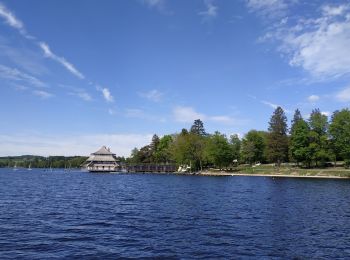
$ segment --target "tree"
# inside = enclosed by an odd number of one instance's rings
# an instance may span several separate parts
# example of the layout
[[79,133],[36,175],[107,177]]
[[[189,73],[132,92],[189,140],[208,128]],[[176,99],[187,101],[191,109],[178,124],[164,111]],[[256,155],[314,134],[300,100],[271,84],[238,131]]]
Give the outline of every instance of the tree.
[[150,161],[155,162],[156,160],[156,153],[160,140],[159,138],[155,133],[152,138],[151,144],[149,145],[151,158],[150,157]]
[[281,107],[277,107],[272,116],[269,123],[269,129],[268,127],[269,133],[267,142],[268,150],[268,154],[269,160],[275,163],[279,166],[282,162],[287,160],[288,156],[288,147],[287,124],[287,119],[283,110]]
[[191,127],[190,131],[193,135],[194,134],[201,136],[205,136],[208,134],[205,131],[203,122],[199,119],[197,119],[197,121],[196,119]]
[[242,157],[244,161],[250,164],[252,164],[259,161],[263,161],[264,157],[264,152],[266,145],[264,138],[260,132],[255,130],[250,130],[245,136],[242,141]]
[[299,110],[296,110],[294,115],[294,119],[292,121],[290,141],[289,149],[291,158],[298,163],[303,162],[310,166],[311,160],[309,147],[309,143],[310,129],[307,123],[302,117]]
[[157,163],[158,162],[163,163],[167,163],[172,160],[171,157],[171,151],[170,151],[172,143],[173,143],[173,139],[171,135],[164,135],[159,141],[156,152],[155,151],[154,157]]
[[303,118],[299,109],[296,109],[292,120],[291,125],[290,133],[292,133],[294,129],[294,127],[299,121],[303,120]]
[[346,168],[350,166],[350,111],[347,109],[342,109],[344,110],[334,112],[331,119],[331,123],[329,127],[329,130],[331,138],[331,142],[334,148],[335,153],[337,157],[339,157],[345,161]]
[[237,162],[239,162],[241,158],[240,159],[241,149],[241,143],[242,143],[237,134],[235,134],[230,136],[230,145],[232,150],[232,154],[233,160],[237,160]]
[[215,132],[215,134],[210,136],[206,147],[206,152],[210,161],[215,164],[215,166],[221,169],[228,166],[232,163],[233,157],[233,151],[225,135],[218,133],[220,132]]
[[329,145],[328,130],[328,119],[326,115],[322,114],[319,109],[314,109],[311,114],[309,120],[309,126],[311,130],[309,136],[310,143],[309,146],[310,155],[313,161],[315,162],[316,166],[324,166],[327,160],[333,159],[333,154],[331,150]]
[[202,169],[203,163],[205,156],[204,150],[206,139],[205,137],[192,133],[182,133],[176,136],[171,149],[172,155],[175,160],[178,164],[186,164],[190,165],[195,169]]

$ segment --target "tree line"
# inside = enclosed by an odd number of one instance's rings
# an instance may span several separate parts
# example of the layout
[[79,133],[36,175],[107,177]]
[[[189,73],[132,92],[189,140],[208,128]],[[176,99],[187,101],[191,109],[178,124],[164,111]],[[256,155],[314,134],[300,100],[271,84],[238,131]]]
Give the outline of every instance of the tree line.
[[13,167],[30,168],[28,167],[35,168],[80,168],[82,164],[88,157],[80,156],[73,156],[69,157],[61,156],[51,156],[47,157],[30,155],[26,155],[22,156],[16,156],[0,157],[0,167]]
[[282,163],[291,162],[301,167],[324,167],[335,165],[337,161],[344,161],[345,168],[350,166],[350,112],[347,108],[333,113],[330,119],[317,108],[312,111],[308,119],[303,118],[301,112],[297,109],[294,114],[290,128],[288,128],[287,118],[284,111],[281,107],[277,107],[270,118],[267,131],[250,130],[241,138],[235,134],[228,137],[217,131],[209,135],[205,130],[203,123],[200,119],[195,120],[189,130],[183,128],[180,133],[165,135],[161,138],[155,134],[150,144],[139,149],[135,147],[126,162],[134,164],[147,163],[165,164],[174,163],[180,165],[189,165],[196,170],[202,170],[203,168],[214,167],[221,169],[242,164],[273,163],[279,167]]

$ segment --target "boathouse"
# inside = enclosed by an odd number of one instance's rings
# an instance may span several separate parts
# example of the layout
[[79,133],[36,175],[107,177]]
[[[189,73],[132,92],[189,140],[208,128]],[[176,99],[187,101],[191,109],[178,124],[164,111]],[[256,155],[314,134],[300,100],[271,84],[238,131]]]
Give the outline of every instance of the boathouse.
[[112,153],[109,148],[105,147],[107,146],[102,146],[99,150],[91,154],[84,164],[84,166],[88,171],[93,172],[112,172],[116,171],[120,169],[120,165],[119,162],[116,157],[116,154]]

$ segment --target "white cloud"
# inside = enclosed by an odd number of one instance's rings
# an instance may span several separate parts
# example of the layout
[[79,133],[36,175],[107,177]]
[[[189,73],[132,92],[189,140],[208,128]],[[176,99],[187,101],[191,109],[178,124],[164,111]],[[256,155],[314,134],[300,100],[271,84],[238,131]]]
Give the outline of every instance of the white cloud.
[[108,102],[114,102],[114,98],[111,93],[109,89],[107,88],[101,88],[101,91],[105,100]]
[[11,68],[4,65],[0,64],[0,78],[6,79],[11,81],[15,81],[24,82],[31,85],[35,87],[45,87],[46,85],[45,83],[35,77],[21,71],[15,68]]
[[340,91],[335,94],[335,97],[337,101],[342,102],[349,102],[350,100],[350,87],[347,87]]
[[34,39],[36,38],[32,36],[27,33],[24,27],[24,24],[9,10],[1,3],[0,4],[0,17],[2,17],[8,25],[17,30],[23,36],[28,39]]
[[314,103],[318,101],[319,101],[320,97],[317,95],[310,95],[307,99],[309,102]]
[[0,156],[10,156],[28,154],[41,155],[45,156],[50,155],[63,155],[67,156],[78,155],[87,156],[91,153],[97,151],[103,144],[111,148],[111,150],[119,156],[129,156],[131,151],[135,147],[140,147],[150,143],[153,134],[119,134],[104,134],[68,135],[69,136],[62,135],[31,135],[25,134],[19,135],[0,135],[0,143],[1,145]]
[[7,9],[1,2],[0,4],[0,17],[1,17],[6,20],[5,21],[7,24],[16,29],[20,30],[24,29],[23,23],[18,19],[16,18],[14,14]]
[[331,112],[327,111],[322,111],[321,114],[327,116],[328,118],[331,114]]
[[0,59],[3,57],[7,58],[22,69],[32,74],[37,75],[48,74],[48,69],[43,63],[43,57],[36,52],[28,48],[24,45],[19,48],[13,47],[13,42],[0,36]]
[[272,103],[268,101],[263,100],[259,102],[261,102],[261,103],[270,107],[274,109],[278,109],[276,108],[281,107],[284,111],[286,113],[292,113],[292,111],[280,105]]
[[173,113],[175,121],[180,122],[187,123],[191,123],[195,120],[198,119],[205,120],[206,118],[207,117],[203,114],[197,112],[191,107],[178,106],[173,109]]
[[212,0],[205,0],[204,3],[206,7],[206,10],[204,11],[199,12],[198,15],[200,15],[204,17],[204,19],[207,19],[216,17],[218,14],[218,7],[214,5]]
[[139,95],[140,96],[154,102],[158,102],[161,101],[162,97],[163,97],[163,93],[162,93],[159,91],[155,89],[151,90],[147,92],[140,92],[138,93]]
[[[281,16],[287,8],[288,6],[287,2],[284,0],[246,0],[246,4],[249,10],[253,12],[257,12],[259,14],[266,16],[272,17]],[[295,1],[289,1],[290,4],[294,2]]]
[[279,107],[279,105],[266,101],[265,102],[264,100],[260,102],[274,109],[277,109],[275,108]]
[[33,94],[42,98],[45,99],[49,98],[53,96],[54,95],[46,91],[40,90],[35,90],[34,89]]
[[70,95],[78,97],[83,100],[86,101],[91,101],[92,99],[91,95],[85,91],[81,89],[76,89],[75,91],[67,93]]
[[299,67],[305,70],[314,78],[320,80],[325,80],[337,78],[350,74],[350,9],[348,5],[332,5],[334,6],[325,5],[317,18],[298,18],[296,24],[287,23],[276,25],[265,35],[264,39],[277,39],[280,43],[278,50],[288,59],[290,66]]
[[43,42],[40,42],[39,44],[40,48],[44,51],[45,56],[54,60],[59,63],[63,66],[70,72],[74,75],[81,79],[85,79],[84,75],[75,68],[74,65],[67,61],[65,58],[57,56],[57,55],[52,52],[47,44]]
[[246,120],[237,119],[226,115],[216,115],[212,116],[197,112],[194,108],[185,106],[178,106],[173,109],[173,115],[174,119],[176,122],[185,123],[193,123],[194,120],[199,119],[200,119],[204,121],[209,121],[224,124],[230,125],[237,124],[241,124],[246,122]]
[[324,5],[322,8],[323,13],[328,16],[336,16],[344,14],[345,12],[349,10],[350,5],[348,4],[342,4],[340,5]]

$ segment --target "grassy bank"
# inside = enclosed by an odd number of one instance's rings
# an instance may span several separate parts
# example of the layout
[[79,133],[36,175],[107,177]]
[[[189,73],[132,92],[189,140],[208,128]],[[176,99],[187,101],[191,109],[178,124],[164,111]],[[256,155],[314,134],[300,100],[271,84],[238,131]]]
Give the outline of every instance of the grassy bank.
[[256,176],[264,176],[297,177],[317,177],[321,178],[323,177],[350,178],[350,169],[345,169],[342,167],[320,168],[305,169],[303,168],[286,166],[276,167],[272,165],[260,165],[255,167],[247,166],[240,166],[236,168],[228,170],[224,170],[212,169],[205,171],[201,172],[201,174],[206,175],[233,175]]

